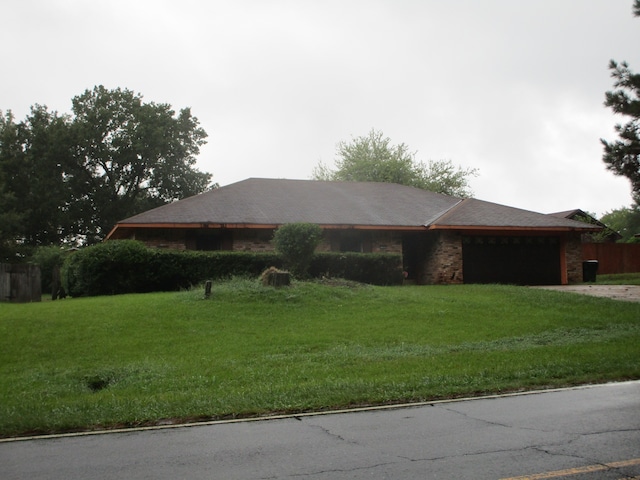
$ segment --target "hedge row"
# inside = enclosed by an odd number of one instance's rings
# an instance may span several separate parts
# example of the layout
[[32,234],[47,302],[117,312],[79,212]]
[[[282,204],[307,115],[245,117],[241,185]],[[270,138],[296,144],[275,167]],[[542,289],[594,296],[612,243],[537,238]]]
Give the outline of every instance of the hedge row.
[[[151,249],[136,241],[122,240],[106,242],[77,251],[66,258],[61,273],[63,285],[67,293],[73,297],[177,290],[191,287],[207,280],[218,280],[238,276],[258,277],[260,273],[271,266],[282,268],[282,259],[275,253],[231,252],[224,251],[208,252]],[[400,284],[402,280],[399,256],[386,254],[323,253],[314,255],[310,271],[313,277],[328,276],[380,285]]]
[[313,257],[309,271],[312,277],[317,278],[324,276],[339,278],[377,285],[399,285],[403,281],[401,256],[397,254],[346,253],[317,253]]

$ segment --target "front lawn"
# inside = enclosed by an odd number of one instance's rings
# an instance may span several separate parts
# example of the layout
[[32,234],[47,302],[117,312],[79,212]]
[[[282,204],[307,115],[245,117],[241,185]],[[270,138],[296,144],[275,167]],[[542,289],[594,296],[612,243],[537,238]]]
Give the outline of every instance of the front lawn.
[[255,280],[236,280],[214,285],[212,297],[205,301],[202,290],[197,291],[70,299],[29,304],[0,304],[0,436],[152,424],[163,421],[209,419],[413,401],[627,379],[640,379],[640,304],[524,287],[467,285],[451,286],[380,287],[302,283],[279,289],[261,287]]

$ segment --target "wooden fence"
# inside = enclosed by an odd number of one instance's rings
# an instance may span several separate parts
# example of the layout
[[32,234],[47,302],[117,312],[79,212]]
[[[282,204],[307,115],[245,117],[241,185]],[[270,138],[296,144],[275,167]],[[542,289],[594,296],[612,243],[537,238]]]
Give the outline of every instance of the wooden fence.
[[29,302],[36,302],[41,300],[41,274],[40,269],[37,265],[23,264],[0,264],[0,302],[18,302],[22,303]]
[[640,244],[610,243],[582,243],[582,255],[583,261],[588,260],[598,260],[598,274],[605,274],[628,273],[640,272]]

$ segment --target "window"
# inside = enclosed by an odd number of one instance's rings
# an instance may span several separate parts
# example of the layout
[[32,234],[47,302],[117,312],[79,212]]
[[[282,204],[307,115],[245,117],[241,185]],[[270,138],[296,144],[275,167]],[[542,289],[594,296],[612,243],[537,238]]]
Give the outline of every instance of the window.
[[344,231],[340,232],[339,243],[339,251],[345,252],[372,253],[372,244],[370,234],[367,232],[349,230],[351,231]]
[[187,248],[205,251],[226,250],[232,250],[233,246],[233,237],[231,231],[226,229],[199,229],[189,233],[187,240]]

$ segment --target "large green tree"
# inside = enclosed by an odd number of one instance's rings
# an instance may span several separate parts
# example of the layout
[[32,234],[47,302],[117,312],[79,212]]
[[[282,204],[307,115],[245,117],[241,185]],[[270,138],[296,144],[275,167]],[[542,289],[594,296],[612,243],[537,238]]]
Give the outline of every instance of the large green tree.
[[611,229],[622,235],[620,242],[629,242],[636,243],[640,242],[640,239],[636,238],[635,235],[640,233],[640,205],[637,204],[630,207],[624,207],[610,211],[604,214],[601,219],[601,222],[605,224]]
[[210,187],[211,175],[195,168],[196,157],[207,136],[188,108],[176,113],[169,104],[143,103],[141,95],[125,89],[108,90],[101,85],[72,99],[72,114],[62,116],[39,105],[34,106],[24,121],[17,123],[10,112],[0,116],[0,242],[8,252],[10,245],[38,246],[67,242],[93,243],[103,238],[117,221],[153,207],[202,192]]
[[7,252],[15,251],[18,246],[34,246],[58,243],[60,237],[70,234],[70,220],[68,215],[69,195],[64,180],[64,172],[70,156],[67,119],[36,105],[32,107],[30,113],[23,122],[16,123],[12,115],[9,111],[0,122],[0,213],[0,236],[5,253],[3,257],[11,256]]
[[[610,107],[614,113],[622,115],[628,118],[627,123],[614,126],[620,139],[612,142],[601,139],[604,149],[603,160],[609,169],[618,175],[625,176],[630,180],[635,203],[640,205],[640,74],[633,73],[626,62],[618,63],[612,59],[609,65],[611,76],[615,79],[614,86],[615,90],[606,92],[605,106]],[[634,16],[640,16],[640,0],[634,0],[633,10]]]
[[73,118],[70,125],[74,144],[72,182],[75,195],[74,202],[82,228],[90,236],[90,243],[104,237],[117,221],[153,207],[202,192],[209,187],[212,175],[195,169],[196,157],[207,136],[187,107],[176,114],[169,104],[143,103],[141,95],[125,89],[108,90],[101,85],[73,99]]
[[334,170],[320,162],[313,170],[312,178],[318,180],[354,181],[395,183],[460,197],[467,197],[473,195],[469,186],[469,178],[477,175],[477,169],[465,169],[455,166],[448,160],[421,162],[415,160],[415,154],[403,143],[395,145],[379,131],[372,129],[367,135],[354,138],[350,141],[340,141],[337,146],[337,156]]
[[25,216],[19,207],[19,202],[12,190],[11,185],[13,175],[11,166],[9,163],[17,153],[15,149],[19,150],[18,129],[12,114],[8,112],[7,114],[0,114],[0,262],[15,257],[16,253],[16,240],[21,230],[21,224]]

